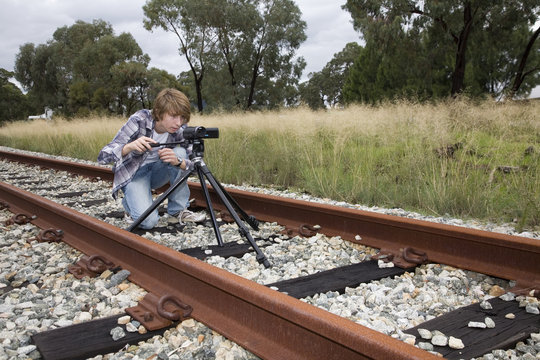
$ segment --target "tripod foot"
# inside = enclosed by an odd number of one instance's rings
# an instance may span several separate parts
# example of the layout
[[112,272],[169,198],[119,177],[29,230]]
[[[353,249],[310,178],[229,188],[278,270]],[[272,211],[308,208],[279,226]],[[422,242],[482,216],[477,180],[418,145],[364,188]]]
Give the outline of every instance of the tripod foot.
[[268,260],[265,256],[264,254],[258,254],[256,257],[257,261],[265,266],[265,268],[270,268],[271,266],[270,262]]

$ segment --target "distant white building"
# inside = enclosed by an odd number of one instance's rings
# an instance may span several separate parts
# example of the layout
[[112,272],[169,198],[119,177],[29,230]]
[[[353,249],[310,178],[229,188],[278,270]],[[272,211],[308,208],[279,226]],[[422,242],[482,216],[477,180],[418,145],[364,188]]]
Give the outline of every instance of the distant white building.
[[50,120],[52,119],[53,111],[49,107],[45,107],[44,113],[40,115],[30,116],[28,118],[29,120],[34,119],[45,119]]

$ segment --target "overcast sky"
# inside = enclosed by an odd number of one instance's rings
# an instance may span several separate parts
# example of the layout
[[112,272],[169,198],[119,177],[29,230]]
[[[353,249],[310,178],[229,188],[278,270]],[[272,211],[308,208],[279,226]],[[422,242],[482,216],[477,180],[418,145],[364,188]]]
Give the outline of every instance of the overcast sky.
[[[165,70],[175,75],[188,69],[185,59],[178,54],[178,41],[174,34],[155,29],[152,33],[143,28],[143,6],[146,0],[0,0],[1,7],[0,18],[0,67],[10,71],[14,69],[15,58],[20,46],[26,43],[42,44],[51,39],[54,32],[59,27],[73,25],[78,19],[89,23],[96,19],[102,19],[111,24],[117,36],[124,31],[131,33],[143,51],[151,57],[150,66]],[[304,57],[307,63],[302,80],[306,80],[309,73],[319,71],[331,60],[334,54],[342,50],[348,42],[359,41],[359,35],[353,29],[350,14],[340,8],[347,0],[295,0],[301,11],[303,20],[307,23],[307,39],[300,47],[298,55]],[[532,97],[540,97],[540,86],[533,91]]]
[[[185,59],[178,54],[178,41],[175,35],[160,30],[148,31],[143,27],[143,6],[147,0],[0,0],[1,7],[0,20],[0,67],[10,71],[14,69],[15,58],[20,46],[26,43],[42,44],[51,39],[54,32],[59,27],[73,25],[76,20],[91,22],[95,19],[102,19],[111,24],[117,36],[123,32],[131,33],[143,51],[151,57],[150,66],[163,69],[174,75],[189,69]],[[302,78],[307,78],[307,73],[319,71],[331,60],[334,54],[342,50],[348,42],[359,41],[359,35],[353,29],[350,14],[340,8],[347,1],[323,0],[295,0],[301,11],[303,20],[307,23],[307,39],[301,46],[297,54],[305,58],[307,64]]]

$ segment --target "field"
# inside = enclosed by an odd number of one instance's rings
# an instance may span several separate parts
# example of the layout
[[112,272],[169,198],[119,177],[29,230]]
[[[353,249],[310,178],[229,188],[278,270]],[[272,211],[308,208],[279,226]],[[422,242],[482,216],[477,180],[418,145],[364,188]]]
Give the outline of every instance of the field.
[[[540,225],[540,102],[495,103],[490,101],[474,103],[464,99],[434,104],[423,104],[404,102],[390,103],[375,107],[359,106],[315,112],[302,108],[268,112],[229,113],[192,116],[191,126],[219,127],[220,139],[205,139],[205,161],[216,177],[223,183],[260,185],[291,189],[322,197],[370,206],[397,207],[430,215],[477,219],[497,223],[514,222],[517,229],[538,229]],[[92,117],[78,120],[55,119],[51,121],[16,122],[0,128],[0,145],[95,161],[100,148],[108,143],[126,119],[122,118]]]

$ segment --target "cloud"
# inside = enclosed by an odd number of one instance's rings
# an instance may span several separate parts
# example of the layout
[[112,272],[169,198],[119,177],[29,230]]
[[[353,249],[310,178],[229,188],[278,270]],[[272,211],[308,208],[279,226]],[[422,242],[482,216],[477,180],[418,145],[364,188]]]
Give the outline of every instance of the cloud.
[[[156,28],[152,32],[145,30],[143,24],[144,14],[142,8],[146,0],[3,0],[0,15],[0,48],[0,67],[13,72],[16,57],[20,47],[26,43],[43,44],[52,39],[54,31],[60,27],[73,25],[77,20],[91,22],[95,19],[101,19],[112,24],[116,36],[125,31],[131,33],[143,51],[151,57],[150,66],[165,70],[175,75],[189,69],[186,60],[178,54],[178,40],[175,35]],[[360,42],[359,34],[354,31],[349,13],[341,9],[345,1],[311,0],[295,0],[301,11],[303,20],[307,22],[307,39],[300,47],[296,55],[305,57],[307,64],[301,80],[306,80],[309,73],[320,71],[332,58],[334,54],[340,51],[350,42]],[[540,86],[533,90],[532,97],[540,97]]]
[[320,71],[332,58],[334,54],[342,50],[348,42],[359,42],[359,34],[354,31],[351,17],[349,13],[341,9],[342,4],[321,0],[302,0],[297,2],[303,14],[303,18],[307,23],[307,41],[299,48],[299,55],[304,56],[307,61],[307,65],[304,76],[311,72]]
[[[40,0],[4,0],[2,6],[0,36],[0,44],[2,48],[0,55],[0,67],[13,71],[16,55],[19,51],[20,46],[26,43],[43,44],[52,39],[53,33],[59,27],[72,25],[78,20],[90,22],[97,18],[111,23],[116,34],[127,32],[131,33],[143,51],[151,57],[151,66],[163,69],[176,75],[189,69],[187,63],[178,53],[178,41],[174,34],[155,28],[152,33],[144,29],[143,22],[144,15],[142,10],[145,0]],[[309,72],[320,71],[325,64],[350,41],[358,41],[358,35],[353,30],[349,14],[341,9],[342,4],[331,1],[313,0],[301,0],[296,2],[303,14],[303,20],[307,22],[307,39],[300,47],[298,55],[304,57],[307,63],[304,79]]]

